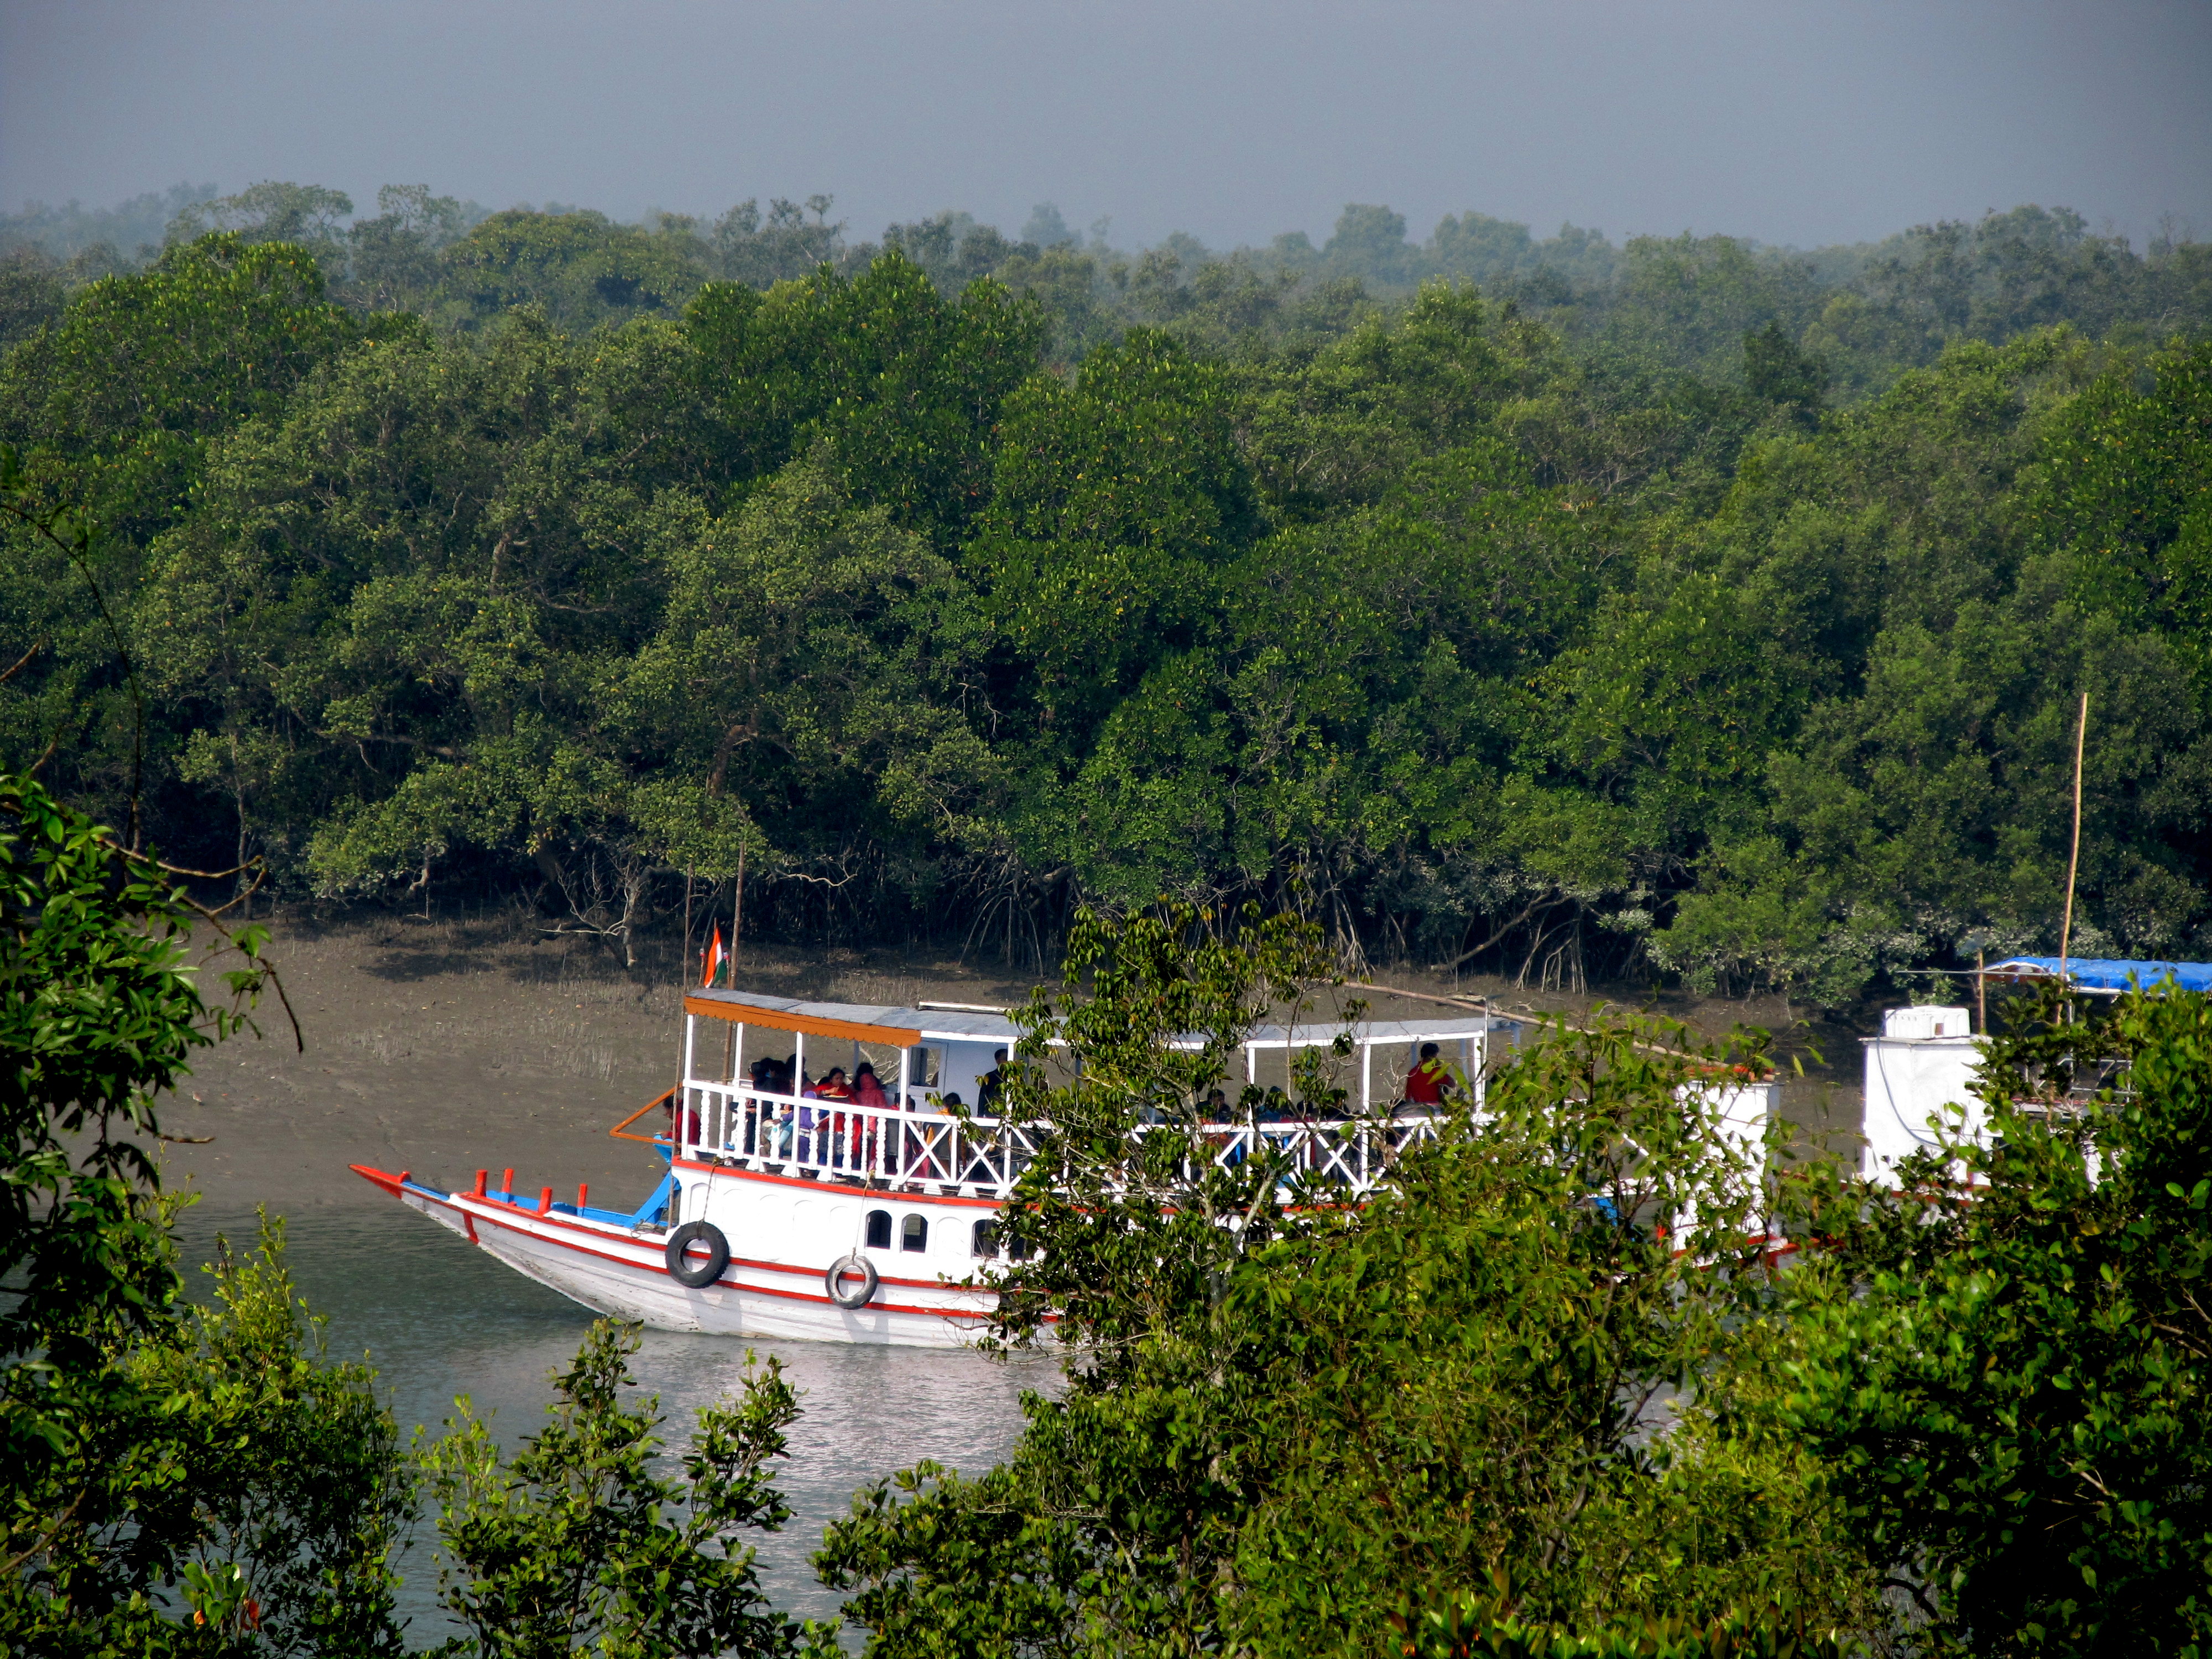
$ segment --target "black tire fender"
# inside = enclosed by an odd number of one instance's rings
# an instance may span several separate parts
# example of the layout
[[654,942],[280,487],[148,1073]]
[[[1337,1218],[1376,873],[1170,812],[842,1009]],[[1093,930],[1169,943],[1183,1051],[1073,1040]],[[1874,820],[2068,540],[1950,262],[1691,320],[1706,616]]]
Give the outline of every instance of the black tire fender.
[[[880,1277],[872,1260],[854,1252],[836,1261],[825,1271],[824,1285],[829,1297],[838,1306],[848,1310],[857,1310],[869,1304],[879,1285]],[[845,1282],[848,1277],[857,1273],[860,1282],[857,1287],[848,1287]]]
[[[679,1226],[669,1236],[665,1252],[669,1273],[680,1284],[690,1288],[701,1288],[717,1281],[729,1265],[730,1255],[727,1239],[713,1224],[698,1219]],[[695,1243],[704,1246],[708,1254],[703,1261],[691,1259],[687,1252]]]

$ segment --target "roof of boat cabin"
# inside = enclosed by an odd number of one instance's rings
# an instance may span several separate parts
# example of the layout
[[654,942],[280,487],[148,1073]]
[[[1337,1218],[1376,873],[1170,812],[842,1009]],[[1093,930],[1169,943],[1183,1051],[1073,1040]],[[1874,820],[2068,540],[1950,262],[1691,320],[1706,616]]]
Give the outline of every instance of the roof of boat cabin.
[[[2212,963],[2150,960],[2069,957],[2062,960],[2067,977],[2082,990],[2120,992],[2134,988],[2154,989],[2170,977],[2182,991],[2212,992]],[[1992,976],[2054,977],[2061,971],[2062,957],[2021,956],[1989,965],[1984,971]]]
[[[776,1029],[910,1046],[925,1042],[997,1042],[1009,1045],[1021,1034],[1013,1022],[1001,1015],[974,1012],[812,1001],[716,988],[687,991],[684,1004],[687,1012]],[[1465,1039],[1490,1031],[1516,1029],[1519,1022],[1492,1015],[1448,1019],[1365,1022],[1357,1028],[1358,1040],[1375,1044]],[[1256,1027],[1249,1042],[1261,1047],[1326,1047],[1344,1028],[1337,1024]]]
[[684,1002],[686,1012],[813,1035],[850,1037],[909,1046],[928,1041],[997,1041],[1009,1044],[1020,1035],[1017,1027],[1004,1016],[971,1012],[804,1000],[727,989],[712,988],[687,991]]
[[[1358,1040],[1372,1044],[1460,1040],[1496,1030],[1516,1030],[1522,1023],[1499,1016],[1477,1016],[1452,1019],[1362,1022],[1353,1028]],[[1272,1025],[1255,1028],[1249,1041],[1261,1046],[1326,1047],[1346,1028],[1341,1024],[1317,1024],[1288,1027]]]

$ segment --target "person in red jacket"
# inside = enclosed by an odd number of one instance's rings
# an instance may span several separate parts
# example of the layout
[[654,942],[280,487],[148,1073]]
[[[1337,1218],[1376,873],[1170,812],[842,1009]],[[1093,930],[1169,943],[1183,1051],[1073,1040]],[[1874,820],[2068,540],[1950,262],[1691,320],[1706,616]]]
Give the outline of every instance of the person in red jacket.
[[1408,1073],[1403,1090],[1401,1105],[1433,1108],[1441,1106],[1453,1090],[1454,1080],[1449,1068],[1440,1058],[1437,1043],[1431,1042],[1421,1045],[1419,1064]]

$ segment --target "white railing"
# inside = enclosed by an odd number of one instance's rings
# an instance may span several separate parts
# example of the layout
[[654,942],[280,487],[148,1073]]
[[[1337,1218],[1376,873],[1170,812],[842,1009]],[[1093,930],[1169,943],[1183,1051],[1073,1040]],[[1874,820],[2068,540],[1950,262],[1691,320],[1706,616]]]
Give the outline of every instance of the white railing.
[[[1040,1153],[1041,1126],[1017,1121],[764,1093],[744,1085],[692,1079],[686,1083],[676,1124],[677,1156],[690,1161],[718,1161],[769,1173],[915,1190],[936,1187],[944,1195],[996,1196],[1006,1192]],[[1293,1121],[1206,1125],[1201,1131],[1214,1164],[1231,1168],[1263,1153],[1277,1158],[1289,1176],[1358,1196],[1376,1186],[1405,1146],[1434,1137],[1438,1119],[1425,1116],[1382,1121]]]

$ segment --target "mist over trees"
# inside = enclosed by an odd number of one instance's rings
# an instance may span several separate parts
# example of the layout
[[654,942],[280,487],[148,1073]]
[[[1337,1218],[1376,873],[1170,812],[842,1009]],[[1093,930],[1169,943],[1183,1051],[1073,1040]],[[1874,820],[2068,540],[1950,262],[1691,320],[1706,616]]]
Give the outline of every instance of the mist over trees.
[[1028,966],[1052,957],[1078,902],[1256,897],[1320,919],[1344,951],[1571,983],[1639,975],[1841,1006],[1893,971],[2055,942],[2065,878],[2073,711],[2092,702],[2076,951],[2166,955],[2211,948],[2212,251],[2175,234],[2138,250],[2039,206],[1805,254],[1722,237],[1628,240],[1455,214],[1419,242],[1387,206],[1348,206],[1332,234],[1217,254],[1187,235],[1131,252],[1040,204],[1016,238],[952,211],[851,241],[827,196],[630,223],[559,204],[491,213],[419,186],[386,187],[370,216],[337,191],[270,182],[228,198],[184,188],[105,214],[37,208],[0,222],[0,432],[46,499],[78,503],[100,530],[83,568],[18,537],[0,577],[0,760],[114,819],[140,773],[147,833],[176,861],[207,869],[265,855],[285,890],[419,899],[426,888],[514,890],[613,939],[744,868],[747,923],[799,939],[976,941]]

